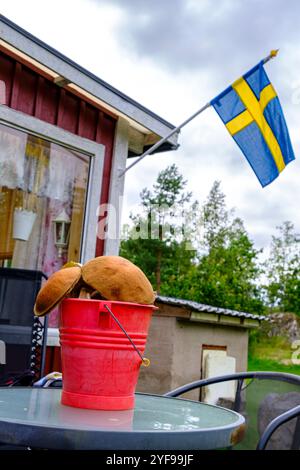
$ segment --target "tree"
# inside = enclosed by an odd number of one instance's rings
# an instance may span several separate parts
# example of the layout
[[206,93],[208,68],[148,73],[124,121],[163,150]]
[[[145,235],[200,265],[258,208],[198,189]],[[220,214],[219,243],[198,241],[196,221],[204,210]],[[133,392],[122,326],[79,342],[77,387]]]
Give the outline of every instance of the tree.
[[294,232],[294,226],[290,221],[286,221],[281,226],[277,227],[279,234],[278,236],[272,236],[272,239],[269,258],[266,263],[266,269],[267,281],[266,289],[269,306],[284,311],[300,313],[300,235]]
[[198,291],[198,301],[211,304],[217,306],[239,310],[248,312],[259,313],[263,311],[263,304],[257,282],[256,282],[260,272],[258,265],[258,251],[254,248],[253,243],[249,238],[241,220],[236,218],[224,231],[219,239],[221,241],[212,247],[207,254],[200,259],[197,267]]
[[[241,219],[234,217],[234,212],[226,208],[225,197],[220,188],[220,182],[214,183],[206,201],[201,209],[197,201],[191,202],[191,193],[184,193],[186,182],[173,165],[160,173],[153,190],[143,190],[141,194],[143,213],[130,216],[134,226],[129,227],[126,239],[122,242],[120,254],[128,258],[140,267],[147,275],[160,294],[183,298],[217,306],[258,313],[263,311],[263,304],[257,282],[260,272],[258,265],[258,254],[243,225]],[[178,219],[178,204],[185,217]],[[196,250],[187,250],[187,240]],[[162,206],[168,210],[161,210]],[[147,236],[142,236],[142,231]]]
[[260,269],[258,265],[258,254],[244,227],[242,220],[234,217],[234,211],[228,211],[225,202],[225,196],[220,189],[220,183],[215,181],[206,201],[201,210],[200,219],[202,232],[198,261],[189,271],[184,279],[179,279],[179,283],[173,283],[173,288],[181,297],[216,306],[257,313],[262,312],[264,307],[257,281],[260,274]]
[[192,194],[184,191],[187,183],[179,172],[177,166],[173,164],[160,172],[152,190],[144,188],[140,195],[142,212],[135,215],[131,213],[132,226],[127,227],[127,236],[121,243],[120,254],[140,266],[149,278],[158,293],[168,293],[168,287],[174,277],[179,276],[190,267],[194,253],[190,245],[191,232],[193,231],[193,224],[187,222],[190,215],[197,208],[197,201],[190,203]]
[[207,199],[202,208],[200,217],[201,221],[202,235],[202,249],[208,252],[217,246],[224,244],[228,228],[229,221],[233,211],[229,212],[226,207],[225,197],[220,188],[220,181],[215,181],[210,191]]

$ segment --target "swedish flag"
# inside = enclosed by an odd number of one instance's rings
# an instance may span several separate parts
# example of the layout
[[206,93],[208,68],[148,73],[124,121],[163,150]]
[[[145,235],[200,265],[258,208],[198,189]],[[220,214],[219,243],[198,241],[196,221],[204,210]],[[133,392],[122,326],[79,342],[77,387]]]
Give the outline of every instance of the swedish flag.
[[276,93],[265,72],[262,61],[243,76],[237,80],[227,89],[211,101],[211,105],[215,108],[226,127],[244,154],[263,187],[269,184],[275,179],[288,163],[295,159],[287,127],[279,100]]

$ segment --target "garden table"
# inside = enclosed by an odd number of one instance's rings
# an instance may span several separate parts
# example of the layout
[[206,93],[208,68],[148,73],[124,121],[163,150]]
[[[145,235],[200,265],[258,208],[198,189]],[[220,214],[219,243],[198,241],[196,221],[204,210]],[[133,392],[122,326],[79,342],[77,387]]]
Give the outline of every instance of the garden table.
[[10,444],[35,448],[87,450],[154,450],[215,449],[232,447],[242,439],[244,426],[244,418],[236,412],[216,406],[184,399],[137,393],[135,399],[135,408],[131,410],[117,411],[87,410],[65,406],[60,403],[61,389],[54,388],[4,387],[0,389],[0,442]]

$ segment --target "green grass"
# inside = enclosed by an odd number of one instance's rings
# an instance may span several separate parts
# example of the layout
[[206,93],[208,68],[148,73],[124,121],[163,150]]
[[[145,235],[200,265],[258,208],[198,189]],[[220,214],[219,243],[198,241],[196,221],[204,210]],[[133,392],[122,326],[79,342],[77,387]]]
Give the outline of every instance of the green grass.
[[262,359],[251,355],[248,359],[248,371],[271,371],[284,372],[293,374],[300,375],[300,365],[293,365],[295,364],[287,365],[283,364],[275,360],[269,359]]
[[249,357],[254,356],[260,358],[267,358],[276,361],[280,361],[288,359],[291,359],[292,352],[290,343],[288,342],[287,338],[279,336],[268,337],[264,332],[259,330],[257,331],[252,331],[249,338]]
[[300,365],[296,365],[291,362],[293,350],[291,349],[291,345],[285,336],[277,336],[269,337],[263,329],[255,330],[250,333],[249,342],[248,367],[248,371],[272,371],[283,372],[300,375]]

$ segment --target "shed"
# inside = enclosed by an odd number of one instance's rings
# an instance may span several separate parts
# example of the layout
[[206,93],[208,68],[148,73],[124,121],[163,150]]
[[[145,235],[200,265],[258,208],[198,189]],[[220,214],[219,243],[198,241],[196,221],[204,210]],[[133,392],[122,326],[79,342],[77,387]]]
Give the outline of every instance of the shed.
[[[174,129],[173,125],[113,87],[0,14],[0,267],[40,270],[49,276],[69,260],[84,262],[96,256],[119,254],[119,228],[121,209],[121,198],[124,188],[124,176],[120,175],[126,167],[128,158],[138,156]],[[57,324],[57,311],[50,314],[49,344],[58,345]],[[164,151],[177,149],[177,134],[169,138],[157,151]]]
[[[147,341],[145,355],[152,362],[148,368],[141,368],[137,390],[143,392],[148,392],[161,394],[184,384],[210,376],[243,371],[247,371],[248,349],[248,337],[249,329],[258,327],[262,321],[267,320],[265,316],[216,307],[188,300],[159,296],[156,300],[156,306],[160,308],[153,315]],[[199,393],[195,391],[193,396]]]

